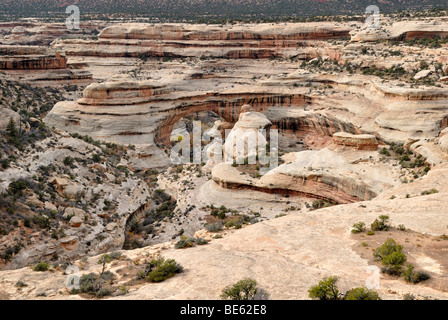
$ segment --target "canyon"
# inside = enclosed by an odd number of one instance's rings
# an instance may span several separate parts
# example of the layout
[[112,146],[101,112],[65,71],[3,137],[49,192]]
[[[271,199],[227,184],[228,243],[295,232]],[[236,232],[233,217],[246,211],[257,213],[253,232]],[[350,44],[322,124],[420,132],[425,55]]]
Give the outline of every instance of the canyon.
[[[125,257],[108,266],[117,275],[116,283],[131,288],[127,294],[111,294],[108,299],[216,299],[224,286],[245,276],[254,276],[273,299],[306,299],[309,287],[325,276],[337,274],[344,288],[364,285],[365,268],[372,263],[371,247],[356,249],[360,242],[351,232],[352,225],[363,220],[368,226],[381,214],[390,216],[392,232],[400,232],[398,227],[405,224],[410,243],[426,236],[443,246],[448,218],[439,210],[445,206],[447,189],[443,180],[447,174],[448,76],[448,21],[444,18],[397,21],[384,15],[381,29],[369,29],[359,22],[227,24],[217,25],[174,23],[86,23],[87,32],[102,29],[85,37],[78,31],[67,36],[59,24],[46,24],[47,37],[30,36],[36,25],[0,24],[8,34],[0,38],[0,80],[5,81],[2,102],[6,111],[0,129],[8,131],[9,118],[15,120],[24,137],[39,136],[38,140],[15,145],[5,136],[4,148],[10,165],[0,170],[0,189],[5,195],[0,207],[18,220],[2,223],[19,226],[0,238],[0,251],[8,251],[20,238],[21,250],[3,258],[0,274],[1,291],[13,299],[83,299],[87,296],[66,290],[64,268],[74,264],[84,273],[101,271],[98,261],[104,253],[119,252]],[[409,292],[421,298],[447,299],[446,288],[438,284],[447,266],[445,259],[412,250],[411,261],[434,279],[417,286],[383,275],[378,293],[385,299],[400,299]],[[149,284],[131,281],[142,261],[162,255],[180,262],[187,271],[161,283]],[[13,92],[22,85],[61,91],[56,103],[38,115],[32,107],[20,108],[18,104],[31,99]],[[256,135],[256,143],[270,161],[263,162],[259,153],[243,148],[239,158],[227,162],[224,156],[239,145],[234,141]],[[173,163],[173,149],[182,145],[193,146],[196,141],[199,147],[188,152],[187,159],[201,157],[196,163]],[[208,245],[178,249],[175,245],[186,237],[206,238]],[[51,273],[30,271],[29,266],[44,261],[52,264]],[[20,205],[14,204],[12,190],[17,179],[29,187],[14,196]],[[20,290],[15,287],[19,280],[30,285]],[[190,137],[199,129],[199,140]],[[237,227],[229,223],[234,220],[242,221]],[[418,41],[432,41],[431,47]]]

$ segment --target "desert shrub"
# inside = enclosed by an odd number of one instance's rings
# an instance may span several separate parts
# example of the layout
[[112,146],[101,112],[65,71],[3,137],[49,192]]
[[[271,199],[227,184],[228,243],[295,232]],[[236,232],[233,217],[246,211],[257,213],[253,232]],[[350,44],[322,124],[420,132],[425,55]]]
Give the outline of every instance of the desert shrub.
[[194,246],[194,239],[192,242],[192,238],[182,238],[175,244],[175,248],[178,249],[180,249],[192,247]]
[[395,252],[390,255],[387,256],[382,259],[382,264],[386,267],[385,272],[393,274],[400,274],[404,263],[405,263],[407,259],[406,255],[401,252]]
[[416,268],[412,265],[407,263],[407,267],[406,269],[403,273],[403,277],[405,281],[415,284],[420,282],[423,281],[430,279],[430,275],[424,272],[417,271],[413,270]]
[[229,228],[227,229],[234,227],[237,229],[241,228],[243,223],[245,222],[244,218],[242,217],[237,217],[235,218],[234,218],[225,222],[224,227]]
[[17,129],[17,126],[13,118],[11,116],[9,122],[5,131],[6,131],[8,143],[9,143],[20,149],[22,146],[22,144],[19,132]]
[[48,271],[50,269],[50,265],[49,264],[44,262],[41,262],[37,264],[33,267],[34,272],[35,271],[44,272],[44,271]]
[[98,163],[102,161],[101,156],[98,154],[94,154],[92,157],[92,161],[96,163]]
[[118,251],[113,251],[115,252],[111,252],[109,255],[112,260],[120,260],[122,257],[122,253]]
[[10,165],[10,161],[7,159],[2,159],[1,161],[1,165],[3,169],[7,169]]
[[204,224],[204,228],[207,229],[208,232],[217,232],[222,230],[224,224],[222,222],[219,222],[215,223],[208,223]]
[[387,215],[380,215],[378,219],[374,219],[376,220],[371,224],[371,230],[374,231],[387,231],[389,228],[389,224],[388,226],[389,220],[389,216]]
[[183,267],[179,264],[173,259],[166,260],[162,257],[160,257],[151,261],[147,267],[148,272],[147,273],[147,280],[151,282],[160,282],[172,277],[176,274],[183,272]]
[[204,245],[208,243],[208,241],[202,238],[193,238],[181,237],[181,239],[175,244],[175,248],[180,249],[185,248],[192,247],[196,245]]
[[381,149],[380,154],[388,156],[391,156],[390,152],[385,148],[382,148],[382,151]]
[[411,294],[408,293],[403,296],[403,300],[415,300],[415,296]]
[[195,241],[196,244],[199,245],[203,245],[208,244],[208,240],[201,238],[196,238]]
[[308,291],[310,298],[320,300],[341,300],[341,295],[337,287],[338,278],[335,276],[331,277],[326,277],[321,280],[317,285],[311,287]]
[[374,255],[376,258],[381,259],[395,252],[402,252],[403,246],[395,242],[395,240],[391,238],[390,238],[386,240],[384,244],[375,250]]
[[113,283],[116,277],[114,273],[110,271],[105,271],[99,275],[99,279],[103,280],[108,283]]
[[73,164],[74,160],[72,157],[68,156],[66,157],[65,157],[63,161],[64,165],[69,166],[71,166]]
[[25,181],[17,180],[18,181],[14,181],[9,184],[8,189],[9,193],[13,194],[14,195],[21,195],[23,191],[27,189],[27,184]]
[[437,189],[433,188],[432,189],[423,191],[422,193],[421,191],[421,195],[427,195],[434,194],[440,192]]
[[230,212],[231,210],[222,205],[220,208],[216,208],[213,206],[212,205],[211,215],[214,216],[215,216],[221,219],[225,219],[226,217],[226,213]]
[[335,205],[331,202],[329,201],[325,201],[320,199],[318,200],[314,200],[312,204],[312,208],[316,210],[317,209],[328,207]]
[[80,286],[79,291],[83,293],[91,293],[96,294],[102,287],[102,282],[99,278],[95,273],[88,273],[90,274],[83,275],[80,280]]
[[366,227],[364,222],[359,222],[353,225],[353,229],[350,231],[353,233],[360,233],[366,230]]
[[111,256],[107,254],[103,254],[105,255],[102,255],[98,261],[98,264],[106,264],[111,262],[112,260]]
[[381,300],[377,292],[368,289],[364,287],[358,287],[350,290],[346,292],[345,296],[345,300]]
[[32,218],[32,222],[36,225],[40,227],[42,229],[50,229],[51,225],[50,219],[46,216],[42,215],[34,215]]
[[18,288],[29,287],[27,286],[29,285],[24,282],[20,280],[18,282],[17,280],[16,287]]
[[256,280],[251,278],[246,278],[241,280],[234,284],[226,287],[222,290],[221,297],[222,300],[254,300],[259,290],[258,285]]
[[101,297],[112,295],[112,288],[107,284],[112,284],[115,278],[115,274],[109,271],[107,271],[101,274],[90,273],[82,276],[80,280],[80,286],[78,290],[72,289],[71,293],[73,294],[82,293],[86,293],[94,296],[98,298],[103,298]]
[[96,297],[101,298],[103,297],[112,295],[112,290],[110,288],[106,287],[101,287],[95,294]]
[[383,271],[392,274],[400,274],[403,266],[407,259],[406,255],[402,251],[403,247],[392,239],[387,239],[385,243],[374,251],[375,258],[380,259],[385,268]]

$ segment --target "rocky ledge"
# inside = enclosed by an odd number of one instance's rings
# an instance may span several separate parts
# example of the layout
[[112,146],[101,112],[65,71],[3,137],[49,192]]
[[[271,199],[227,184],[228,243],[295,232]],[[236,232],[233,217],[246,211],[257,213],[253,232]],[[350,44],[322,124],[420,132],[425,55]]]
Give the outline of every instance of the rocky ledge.
[[33,46],[6,46],[2,45],[0,48],[0,69],[11,70],[24,70],[47,69],[63,69],[67,67],[67,59],[64,52],[56,51],[45,47]]
[[355,148],[359,150],[369,150],[376,151],[378,147],[378,142],[375,136],[370,134],[354,135],[349,133],[343,132],[338,132],[333,135],[333,142],[337,145],[346,146]]

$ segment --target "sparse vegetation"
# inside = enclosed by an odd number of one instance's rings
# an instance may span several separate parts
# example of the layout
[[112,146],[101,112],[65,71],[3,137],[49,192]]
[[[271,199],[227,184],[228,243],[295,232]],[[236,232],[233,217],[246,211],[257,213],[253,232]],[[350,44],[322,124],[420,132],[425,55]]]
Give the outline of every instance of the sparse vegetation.
[[418,282],[424,281],[430,279],[430,275],[428,273],[414,270],[416,268],[411,264],[407,264],[406,269],[403,273],[403,277],[405,281],[415,284],[420,283]]
[[371,224],[371,230],[374,231],[387,231],[389,228],[390,227],[388,223],[389,223],[389,216],[387,215],[380,215],[378,219],[374,219],[376,220]]
[[162,257],[158,257],[157,259],[154,259],[144,265],[144,269],[139,270],[138,277],[141,279],[145,279],[150,282],[161,282],[176,275],[177,274],[183,272],[183,267],[179,264],[173,259],[166,260]]
[[393,239],[389,238],[383,245],[377,248],[374,252],[374,257],[382,262],[384,267],[382,271],[387,273],[392,274],[400,275],[402,271],[402,268],[407,259],[406,255],[402,252],[403,246],[397,243]]
[[365,231],[366,230],[366,226],[364,222],[359,222],[353,225],[353,229],[350,231],[353,233],[360,233]]
[[316,300],[381,300],[380,296],[374,290],[370,290],[364,287],[360,287],[354,288],[348,291],[344,294],[340,292],[337,285],[338,277],[334,276],[324,278],[316,285],[311,287],[308,291],[310,298]]
[[257,280],[250,278],[246,278],[241,280],[234,284],[228,286],[222,290],[221,297],[222,300],[254,300],[259,290]]
[[324,300],[341,300],[342,295],[339,291],[338,286],[337,288],[338,277],[332,276],[334,277],[327,277],[322,279],[317,285],[313,286],[308,290],[309,296],[311,299]]
[[44,272],[44,271],[48,271],[50,269],[50,265],[48,263],[44,262],[41,262],[37,264],[33,267],[34,272],[35,271]]

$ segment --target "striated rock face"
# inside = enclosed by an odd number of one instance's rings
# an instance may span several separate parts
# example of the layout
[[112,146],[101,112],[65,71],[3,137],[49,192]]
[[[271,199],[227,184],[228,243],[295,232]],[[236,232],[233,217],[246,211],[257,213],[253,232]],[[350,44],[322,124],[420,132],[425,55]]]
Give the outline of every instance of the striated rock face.
[[337,145],[346,146],[354,148],[358,150],[369,150],[376,151],[378,147],[378,142],[375,136],[367,134],[359,135],[355,135],[344,132],[338,132],[333,135],[333,143]]
[[384,179],[380,168],[372,168],[366,174],[362,168],[350,163],[337,153],[326,148],[319,151],[303,151],[294,154],[294,161],[279,166],[258,179],[242,174],[237,168],[225,163],[217,165],[212,169],[212,178],[220,187],[235,189],[248,189],[271,193],[278,193],[325,200],[340,203],[349,203],[364,200],[370,200],[377,196],[380,192],[394,185],[393,179]]
[[82,105],[123,105],[138,104],[151,101],[154,97],[163,93],[167,93],[164,89],[165,85],[156,85],[152,82],[148,81],[135,82],[131,82],[123,80],[116,80],[105,83],[95,83],[90,85],[84,90],[83,97],[76,102]]
[[278,57],[305,56],[316,54],[303,49],[311,45],[310,40],[318,41],[322,40],[344,38],[349,37],[349,28],[337,26],[333,23],[308,24],[294,23],[287,24],[229,25],[220,26],[214,25],[149,24],[127,24],[107,27],[101,32],[97,41],[74,40],[64,40],[54,42],[54,46],[65,50],[68,55],[115,57],[202,57],[217,57],[231,59],[265,59]]
[[424,38],[444,37],[448,37],[448,28],[446,24],[441,24],[435,21],[428,21],[424,22],[420,21],[399,21],[401,22],[394,23],[388,30],[371,28],[362,30],[353,35],[351,39],[353,41],[363,41],[370,42],[389,39],[400,40],[408,40]]
[[96,21],[92,22],[88,21],[80,21],[80,29],[68,29],[65,23],[45,23],[41,21],[35,22],[28,22],[18,21],[16,22],[0,22],[0,28],[4,37],[0,37],[0,44],[9,45],[29,45],[48,46],[53,41],[58,38],[76,38],[85,36],[89,34],[94,35],[98,33],[98,28],[100,29],[107,25],[107,22]]
[[279,131],[295,138],[303,141],[305,147],[312,149],[318,149],[330,143],[333,135],[337,132],[343,131],[353,134],[358,134],[363,133],[355,125],[332,116],[320,112],[306,111],[301,108],[270,108],[265,114],[273,124],[272,128],[277,128]]
[[107,27],[100,33],[99,37],[107,39],[130,39],[163,40],[236,40],[313,40],[338,38],[348,36],[348,30],[328,23],[312,24],[298,23],[290,24],[273,25],[269,24],[224,26],[224,27],[209,25],[188,25],[188,26],[176,24],[142,25],[128,25]]
[[285,90],[273,90],[264,88],[248,87],[238,91],[210,92],[175,92],[171,89],[159,84],[129,80],[121,80],[89,85],[85,90],[83,97],[76,102],[58,102],[44,120],[47,124],[72,132],[87,134],[97,139],[127,144],[152,144],[156,142],[169,143],[172,130],[175,123],[189,113],[211,110],[229,122],[235,123],[238,119],[242,105],[249,102],[255,111],[262,112],[273,106],[280,106],[284,107],[304,105],[309,99],[304,95]]
[[52,50],[45,47],[31,46],[0,46],[0,69],[13,70],[24,70],[47,69],[63,69],[67,67],[67,59],[64,53]]
[[372,28],[368,28],[360,31],[355,34],[351,37],[351,41],[356,42],[363,41],[368,42],[373,41],[384,40],[389,38],[389,36],[384,30]]

